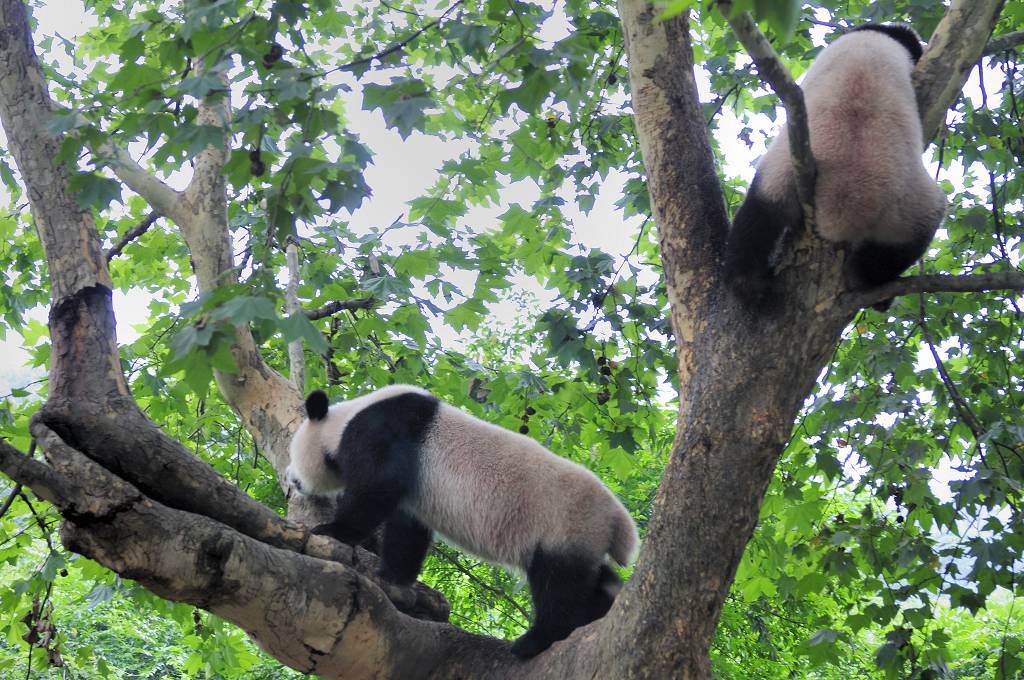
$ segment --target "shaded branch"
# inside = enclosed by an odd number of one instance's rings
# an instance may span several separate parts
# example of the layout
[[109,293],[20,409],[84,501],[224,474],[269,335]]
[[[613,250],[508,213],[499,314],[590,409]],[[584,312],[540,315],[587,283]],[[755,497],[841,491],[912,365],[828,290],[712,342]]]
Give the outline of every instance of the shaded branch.
[[945,118],[946,113],[960,95],[971,68],[975,65],[982,54],[998,18],[1005,0],[953,0],[929,40],[929,44],[913,73],[913,78],[922,125],[923,141],[926,145],[937,133]]
[[304,314],[311,320],[316,320],[325,318],[334,315],[340,311],[373,308],[375,301],[373,298],[358,298],[350,300],[335,301],[315,309],[304,310]]
[[0,505],[0,518],[2,518],[10,508],[12,506],[15,499],[22,491],[23,486],[19,483],[16,483],[10,494],[2,505]]
[[994,37],[987,43],[982,55],[989,56],[1012,49],[1018,45],[1024,42],[1024,30],[1002,34]]
[[924,295],[919,295],[919,327],[935,364],[941,380],[954,405],[961,419],[971,431],[977,443],[985,433],[985,429],[980,422],[962,395],[946,369],[927,324]]
[[[296,314],[302,312],[298,299],[299,271],[299,264],[297,247],[293,239],[289,239],[286,249],[286,260],[288,272],[288,277],[285,294],[286,310],[289,315]],[[300,393],[304,392],[304,361],[301,337],[288,343],[289,365],[289,375],[292,382]]]
[[880,286],[866,290],[854,291],[843,295],[840,300],[841,305],[852,310],[862,308],[898,296],[921,293],[960,292],[980,292],[992,290],[1011,290],[1024,291],[1024,272],[995,272],[981,275],[929,275],[900,278]]
[[804,209],[805,224],[813,225],[814,192],[816,172],[816,166],[811,148],[807,113],[803,93],[768,40],[760,30],[749,12],[734,13],[731,0],[717,0],[719,9],[730,25],[739,40],[757,67],[760,78],[768,83],[781,100],[787,112],[787,125],[789,149],[796,178],[798,197]]
[[146,217],[135,226],[128,230],[107,252],[105,257],[108,263],[115,257],[119,255],[127,245],[145,233],[156,221],[161,216],[156,212],[151,212]]

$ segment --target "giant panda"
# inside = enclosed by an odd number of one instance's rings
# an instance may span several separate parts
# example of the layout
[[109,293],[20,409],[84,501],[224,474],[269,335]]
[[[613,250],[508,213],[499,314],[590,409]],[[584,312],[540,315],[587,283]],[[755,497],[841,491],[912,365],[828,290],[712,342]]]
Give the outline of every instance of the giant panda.
[[638,542],[636,528],[627,510],[590,470],[552,453],[528,437],[482,421],[411,385],[393,385],[330,407],[325,392],[313,391],[304,402],[307,416],[290,441],[286,484],[301,494],[332,494],[341,491],[335,520],[312,530],[355,545],[384,523],[380,576],[401,586],[416,580],[435,532],[474,555],[526,573],[534,606],[534,620],[528,631],[514,642],[512,652],[523,659],[534,656],[609,611],[622,582],[604,559],[607,553],[621,566],[632,560]]
[[[808,119],[811,148],[818,169],[815,190],[816,226],[819,237],[849,246],[844,270],[847,288],[874,286],[895,279],[926,251],[943,217],[946,202],[944,194],[922,164],[923,134],[910,73],[922,53],[922,42],[912,29],[904,25],[865,24],[836,39],[818,55],[802,81]],[[778,302],[773,276],[787,237],[798,233],[803,219],[789,149],[788,132],[784,129],[768,148],[758,164],[752,184],[729,232],[726,259],[726,276],[742,299],[769,308]]]

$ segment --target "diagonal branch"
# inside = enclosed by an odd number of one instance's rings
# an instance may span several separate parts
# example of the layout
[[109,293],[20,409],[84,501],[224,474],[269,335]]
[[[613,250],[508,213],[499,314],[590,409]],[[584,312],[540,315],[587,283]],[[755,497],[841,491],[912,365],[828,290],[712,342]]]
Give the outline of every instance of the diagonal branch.
[[1024,42],[1024,30],[1020,30],[999,35],[992,37],[986,46],[983,52],[984,56],[989,56],[1012,49]]
[[782,101],[787,113],[787,128],[790,153],[796,178],[798,196],[804,211],[805,224],[813,225],[814,194],[816,166],[811,147],[807,113],[803,93],[768,40],[760,30],[749,12],[734,12],[731,0],[717,0],[717,6],[757,67],[760,77],[769,84]]
[[304,310],[304,314],[311,320],[319,320],[333,315],[341,311],[350,311],[358,309],[368,309],[373,307],[375,302],[374,298],[357,298],[349,300],[334,301],[315,309]]
[[1024,272],[996,272],[978,275],[929,275],[900,278],[878,287],[847,293],[840,300],[841,305],[851,310],[859,309],[898,296],[923,293],[958,292],[978,292],[994,290],[1024,291]]
[[160,215],[156,212],[151,212],[145,218],[136,225],[130,229],[108,250],[105,256],[108,263],[115,257],[121,254],[124,248],[142,235],[159,219]]
[[128,152],[113,142],[109,141],[93,151],[99,164],[106,165],[126,186],[145,200],[155,212],[169,217],[176,222],[183,218],[181,207],[181,194],[162,181],[132,158]]

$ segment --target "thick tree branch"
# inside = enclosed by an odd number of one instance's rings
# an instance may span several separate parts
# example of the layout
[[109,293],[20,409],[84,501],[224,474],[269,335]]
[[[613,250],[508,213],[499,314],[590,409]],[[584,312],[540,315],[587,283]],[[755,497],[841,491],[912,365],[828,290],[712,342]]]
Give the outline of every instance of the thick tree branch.
[[107,252],[105,256],[108,263],[120,254],[126,246],[148,231],[151,226],[158,220],[160,216],[157,212],[152,212],[136,225],[127,231]]
[[814,195],[816,166],[811,148],[807,113],[803,93],[768,40],[760,30],[749,12],[734,12],[731,0],[718,0],[717,4],[739,40],[757,67],[760,78],[767,82],[782,101],[787,113],[787,127],[789,148],[796,179],[798,197],[804,210],[804,220],[809,227],[813,225]]
[[[27,30],[26,5],[20,0],[1,0],[0,5],[0,37],[3,47],[0,51],[0,118],[7,136],[9,149],[14,157],[23,178],[40,238],[53,244],[46,252],[48,269],[51,273],[52,299],[59,301],[81,289],[97,285],[110,286],[109,275],[101,260],[98,238],[90,238],[96,230],[89,210],[81,207],[69,187],[67,167],[60,161],[60,141],[47,127],[55,108],[49,94]],[[62,273],[53,277],[55,271]]]
[[1024,272],[994,272],[980,275],[929,275],[900,278],[881,286],[867,290],[853,291],[842,296],[840,304],[852,311],[898,296],[921,293],[960,292],[978,292],[996,290],[1024,291]]
[[[37,425],[34,430],[50,465],[34,461],[0,441],[0,469],[57,507],[66,519],[61,538],[69,548],[98,561],[168,599],[191,602],[239,625],[264,649],[292,668],[326,677],[423,677],[426,669],[444,663],[454,644],[506,657],[502,643],[476,638],[450,626],[439,627],[399,615],[372,581],[348,564],[304,555],[256,541],[206,517],[176,510],[156,501],[80,453],[47,428]],[[318,536],[310,543],[333,543]]]
[[347,300],[335,301],[315,309],[304,310],[304,314],[311,320],[316,320],[332,316],[340,311],[373,308],[375,301],[373,298],[355,298],[357,299]]
[[943,123],[947,111],[959,96],[970,71],[981,56],[998,18],[1005,0],[953,0],[929,40],[928,46],[916,67],[913,75],[925,145],[934,137]]
[[633,109],[659,236],[661,256],[664,262],[675,337],[680,346],[679,361],[680,378],[685,383],[697,367],[689,362],[692,356],[686,349],[695,339],[706,310],[703,306],[718,283],[716,269],[708,264],[716,261],[724,246],[728,223],[721,186],[718,180],[694,77],[688,17],[682,16],[663,21],[659,18],[660,10],[647,0],[620,0],[619,6],[627,49]]
[[106,165],[126,186],[145,200],[155,212],[167,216],[176,221],[183,218],[181,210],[181,194],[159,179],[151,172],[132,159],[128,152],[112,142],[107,142],[97,149],[95,153],[97,162]]
[[1013,49],[1024,42],[1024,30],[1007,33],[992,37],[986,46],[983,52],[984,56],[989,56]]

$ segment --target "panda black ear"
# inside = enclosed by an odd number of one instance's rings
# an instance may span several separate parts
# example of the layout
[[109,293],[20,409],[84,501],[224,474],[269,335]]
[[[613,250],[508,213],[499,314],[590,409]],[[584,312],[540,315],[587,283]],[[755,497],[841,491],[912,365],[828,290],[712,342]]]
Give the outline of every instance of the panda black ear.
[[312,421],[319,421],[324,419],[328,413],[329,401],[326,393],[321,390],[315,390],[309,394],[305,402],[305,406],[308,418]]

